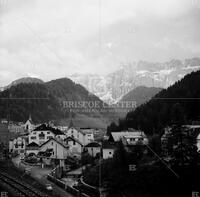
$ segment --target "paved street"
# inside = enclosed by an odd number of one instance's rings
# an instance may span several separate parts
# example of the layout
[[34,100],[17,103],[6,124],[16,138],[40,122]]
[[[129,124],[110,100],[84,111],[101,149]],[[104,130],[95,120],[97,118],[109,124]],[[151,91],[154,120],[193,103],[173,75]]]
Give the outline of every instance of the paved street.
[[16,166],[23,169],[28,168],[32,169],[31,170],[31,176],[36,179],[42,184],[44,185],[48,183],[50,183],[53,187],[53,195],[61,197],[74,197],[74,196],[68,193],[53,183],[48,180],[47,181],[47,176],[50,172],[53,169],[49,168],[42,168],[39,166],[31,166],[25,165],[20,161],[20,157],[17,157],[12,160],[15,165]]

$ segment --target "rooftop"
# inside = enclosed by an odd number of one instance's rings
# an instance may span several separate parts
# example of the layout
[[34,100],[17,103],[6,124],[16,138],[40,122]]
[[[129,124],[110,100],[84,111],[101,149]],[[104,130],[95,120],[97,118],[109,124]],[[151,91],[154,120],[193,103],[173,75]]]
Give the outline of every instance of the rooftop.
[[74,141],[78,143],[82,146],[82,143],[77,139],[71,136],[69,136],[64,140],[67,141]]
[[50,131],[56,135],[64,135],[64,133],[60,130],[52,127],[47,124],[41,124],[41,125],[37,127],[32,131]]
[[115,149],[117,145],[117,143],[113,142],[103,141],[102,144],[102,148],[105,149]]
[[123,131],[119,132],[112,132],[111,135],[112,136],[114,141],[116,142],[121,140],[123,138],[121,137],[131,138],[142,137],[146,137],[146,136],[143,131]]
[[100,147],[102,146],[98,143],[96,142],[92,142],[88,144],[84,147]]
[[62,141],[56,138],[50,138],[49,140],[40,145],[40,147],[41,147],[53,140],[54,141],[58,143],[65,148],[67,148],[68,150],[69,146],[67,145]]
[[39,147],[39,145],[37,143],[33,142],[29,144],[28,143],[27,147]]

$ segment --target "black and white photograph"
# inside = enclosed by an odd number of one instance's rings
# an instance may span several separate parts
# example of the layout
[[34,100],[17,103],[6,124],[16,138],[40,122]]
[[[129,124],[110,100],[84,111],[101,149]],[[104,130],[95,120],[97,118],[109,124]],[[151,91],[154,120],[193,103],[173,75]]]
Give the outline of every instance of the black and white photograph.
[[0,0],[0,197],[200,197],[200,0]]

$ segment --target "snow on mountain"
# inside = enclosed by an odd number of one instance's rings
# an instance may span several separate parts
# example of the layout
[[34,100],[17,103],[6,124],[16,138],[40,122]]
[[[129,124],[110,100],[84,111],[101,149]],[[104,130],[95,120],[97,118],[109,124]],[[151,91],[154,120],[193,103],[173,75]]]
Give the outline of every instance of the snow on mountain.
[[191,59],[186,59],[183,61],[174,59],[170,61],[162,63],[155,63],[143,61],[135,62],[124,65],[112,73],[105,76],[101,76],[96,74],[87,74],[83,75],[75,74],[68,77],[77,83],[79,83],[89,90],[91,92],[99,97],[99,98],[108,103],[115,103],[126,94],[130,91],[139,86],[167,88],[182,78],[187,74],[193,71],[200,69],[200,58],[193,58]]

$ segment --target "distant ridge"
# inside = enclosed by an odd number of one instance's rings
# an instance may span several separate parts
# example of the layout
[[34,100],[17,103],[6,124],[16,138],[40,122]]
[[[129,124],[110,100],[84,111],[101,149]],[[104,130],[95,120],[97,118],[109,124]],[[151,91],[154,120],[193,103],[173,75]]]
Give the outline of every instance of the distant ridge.
[[43,80],[42,80],[38,78],[28,77],[23,77],[25,78],[21,78],[16,80],[12,82],[8,85],[4,87],[1,88],[1,92],[2,91],[11,87],[12,86],[13,86],[23,83],[36,83],[43,84],[44,83]]
[[141,86],[139,86],[129,92],[125,95],[124,95],[120,101],[135,101],[137,106],[141,106],[139,105],[146,103],[148,101],[158,93],[162,90],[163,90],[163,88],[149,87]]

